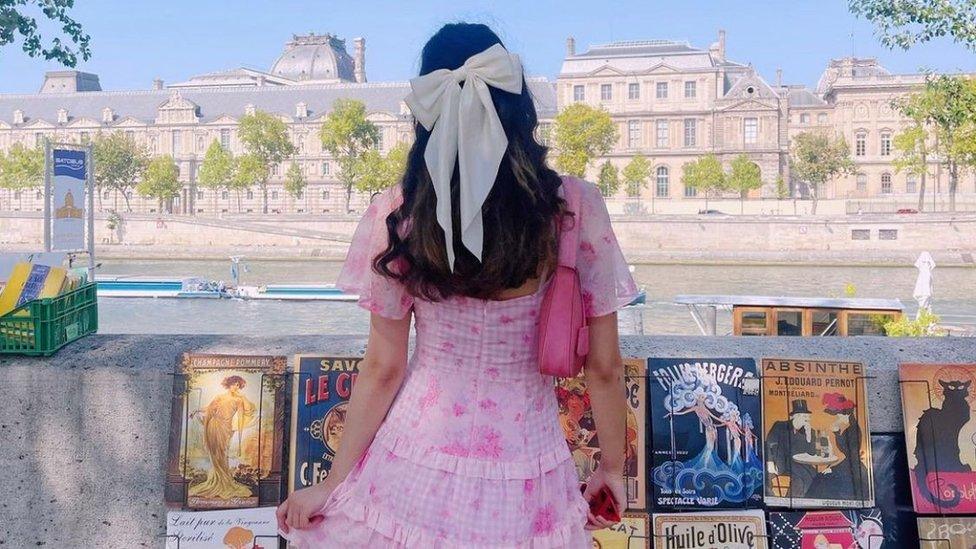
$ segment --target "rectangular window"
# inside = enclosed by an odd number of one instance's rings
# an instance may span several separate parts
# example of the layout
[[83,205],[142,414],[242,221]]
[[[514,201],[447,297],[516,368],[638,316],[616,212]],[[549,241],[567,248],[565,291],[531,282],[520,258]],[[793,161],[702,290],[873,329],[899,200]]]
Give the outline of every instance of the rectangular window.
[[221,199],[226,200],[228,199],[229,195],[228,191],[222,191],[221,194]]
[[666,148],[669,144],[669,126],[667,120],[658,120],[656,123],[656,146],[659,148]]
[[656,99],[666,99],[668,96],[668,82],[657,82],[656,85]]
[[913,193],[917,192],[917,177],[912,174],[908,174],[906,182],[906,193]]
[[870,240],[870,230],[866,229],[853,229],[851,232],[851,240]]
[[684,119],[684,147],[696,147],[697,119]]
[[248,190],[246,194],[246,198],[251,201],[254,197],[253,192],[254,191]]
[[867,178],[866,174],[857,174],[856,179],[856,185],[857,191],[862,193],[867,191]]
[[272,191],[271,194],[271,198],[276,200],[277,198],[278,200],[278,191]]
[[182,152],[182,135],[180,130],[172,130],[171,137],[171,150],[174,155],[178,154]]
[[743,141],[747,144],[755,144],[758,140],[758,118],[745,118],[743,128]]
[[684,191],[684,196],[688,198],[693,198],[697,196],[697,188],[695,187],[689,186],[685,186]]
[[612,84],[603,84],[600,86],[601,96],[601,101],[611,101],[612,97]]
[[696,81],[686,81],[684,84],[684,97],[687,99],[691,99],[696,98]]
[[628,86],[628,100],[640,100],[640,83],[630,83]]
[[573,85],[573,98],[574,102],[581,102],[585,100],[584,86],[580,85]]
[[827,118],[827,114],[825,113],[819,113],[817,116],[818,125],[826,125],[828,121]]
[[866,134],[862,133],[858,133],[855,137],[855,156],[866,156]]
[[883,133],[881,136],[880,145],[880,156],[890,156],[891,152],[892,142],[891,134],[887,133]]
[[330,197],[330,193],[328,189],[324,189],[323,191],[322,189],[321,196],[322,200],[328,200]]
[[641,146],[641,138],[640,121],[636,120],[628,121],[628,148],[636,148]]
[[898,236],[898,232],[897,229],[880,229],[878,233],[879,240],[897,240]]
[[809,124],[809,122],[810,118],[808,113],[804,113],[800,115],[800,124],[805,125]]
[[230,129],[226,128],[220,130],[220,146],[226,150],[230,150]]
[[891,175],[889,173],[885,173],[881,175],[881,194],[890,194],[893,192]]
[[326,176],[330,175],[330,163],[326,161],[327,162],[323,162],[321,167],[322,169],[322,176]]

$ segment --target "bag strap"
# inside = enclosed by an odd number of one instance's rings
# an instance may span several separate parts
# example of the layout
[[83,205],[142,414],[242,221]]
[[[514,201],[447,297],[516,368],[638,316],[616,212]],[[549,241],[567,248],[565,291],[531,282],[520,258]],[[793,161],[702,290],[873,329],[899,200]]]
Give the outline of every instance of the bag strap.
[[576,269],[576,258],[580,240],[581,208],[581,195],[579,182],[568,178],[564,178],[561,187],[564,191],[564,198],[567,202],[568,208],[574,214],[571,225],[567,226],[560,222],[560,235],[558,255],[558,265]]

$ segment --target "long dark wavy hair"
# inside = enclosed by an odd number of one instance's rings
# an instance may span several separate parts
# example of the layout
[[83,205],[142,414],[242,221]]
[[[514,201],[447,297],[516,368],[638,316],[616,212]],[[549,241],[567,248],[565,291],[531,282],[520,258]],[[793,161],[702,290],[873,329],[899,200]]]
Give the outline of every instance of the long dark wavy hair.
[[[399,281],[411,295],[433,301],[455,296],[464,296],[486,299],[497,298],[502,290],[519,287],[546,272],[555,262],[558,243],[556,221],[566,214],[566,204],[558,194],[561,179],[546,163],[547,148],[536,141],[537,112],[523,76],[522,93],[515,94],[489,87],[492,99],[508,140],[508,148],[501,162],[495,183],[482,208],[484,227],[483,257],[481,262],[461,244],[459,213],[459,172],[456,164],[451,184],[455,269],[453,274],[448,265],[444,235],[436,219],[436,197],[423,155],[431,133],[420,124],[415,122],[415,140],[409,152],[405,173],[400,183],[404,202],[386,218],[389,246],[374,258],[373,269],[380,274]],[[423,46],[420,75],[440,69],[457,69],[470,57],[502,42],[491,29],[481,24],[453,23],[444,26]]]

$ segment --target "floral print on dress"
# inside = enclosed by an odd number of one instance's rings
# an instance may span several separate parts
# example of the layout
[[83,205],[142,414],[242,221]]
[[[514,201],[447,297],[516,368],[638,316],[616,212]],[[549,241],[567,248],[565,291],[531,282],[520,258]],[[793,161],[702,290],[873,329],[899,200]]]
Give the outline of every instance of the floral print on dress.
[[[592,539],[584,528],[587,506],[580,493],[574,465],[560,427],[552,379],[539,374],[537,360],[538,313],[544,288],[532,295],[500,302],[458,297],[435,303],[410,297],[400,285],[372,271],[372,258],[387,246],[385,218],[401,201],[395,188],[376,197],[358,227],[337,284],[344,290],[360,294],[360,305],[383,317],[401,318],[413,311],[417,332],[406,379],[365,455],[319,511],[325,520],[311,528],[286,535],[297,548],[339,547],[448,548],[549,548],[590,549]],[[580,246],[577,266],[584,293],[587,316],[610,314],[631,300],[638,293],[616,241],[602,197],[594,185],[566,177],[563,184],[580,186]]]

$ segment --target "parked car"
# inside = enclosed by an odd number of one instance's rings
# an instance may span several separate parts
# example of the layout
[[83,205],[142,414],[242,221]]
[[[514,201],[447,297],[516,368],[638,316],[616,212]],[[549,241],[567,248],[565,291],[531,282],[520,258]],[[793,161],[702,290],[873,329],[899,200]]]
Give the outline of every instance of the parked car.
[[701,215],[726,215],[725,213],[718,210],[710,209],[702,209],[704,210],[699,210],[698,214]]
[[899,214],[916,214],[920,212],[916,209],[910,208],[899,208],[896,213]]

